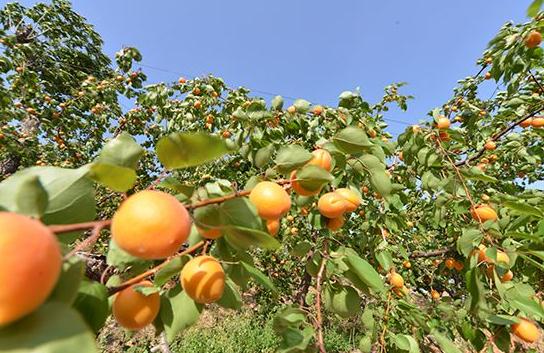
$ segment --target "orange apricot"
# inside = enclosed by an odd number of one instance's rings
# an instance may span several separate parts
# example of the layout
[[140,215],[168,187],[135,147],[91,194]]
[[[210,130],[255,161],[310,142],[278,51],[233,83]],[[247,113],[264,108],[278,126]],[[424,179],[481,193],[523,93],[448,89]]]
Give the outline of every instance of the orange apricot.
[[322,114],[324,110],[322,106],[318,105],[313,108],[313,114],[318,116]]
[[411,268],[411,264],[410,261],[406,260],[404,261],[403,262],[403,267],[407,269],[410,269]]
[[124,289],[116,294],[112,306],[112,310],[115,320],[123,327],[130,330],[139,330],[152,323],[159,311],[160,305],[160,294],[156,292],[146,295],[135,290],[136,287],[150,287],[154,285],[148,281],[143,281]]
[[540,128],[544,127],[544,117],[540,116],[541,117],[537,117],[533,118],[531,123],[532,127],[536,128]]
[[324,216],[328,218],[337,218],[343,215],[346,210],[347,202],[344,197],[339,194],[335,192],[330,192],[321,196],[318,201],[318,211]]
[[445,117],[441,117],[436,120],[436,127],[439,129],[447,129],[450,127],[451,123],[449,119]]
[[220,263],[212,256],[203,255],[194,258],[187,263],[183,268],[180,275],[182,286],[188,296],[192,298],[195,302],[203,304],[215,302],[221,298],[223,294],[225,283],[225,273]]
[[327,150],[321,149],[317,149],[312,152],[313,157],[312,158],[308,163],[310,165],[315,165],[320,167],[328,171],[332,170],[331,169],[332,158],[330,154]]
[[532,322],[527,319],[523,318],[519,318],[519,322],[511,325],[512,333],[524,341],[530,343],[532,343],[538,340],[540,336],[540,332],[537,326]]
[[454,263],[454,266],[455,270],[459,272],[463,270],[464,266],[465,265],[461,262],[456,260]]
[[351,212],[356,210],[360,204],[361,203],[361,199],[357,193],[356,193],[352,190],[345,188],[340,188],[336,190],[335,189],[335,193],[341,195],[346,201],[346,212]]
[[512,280],[513,278],[513,272],[510,270],[509,270],[501,276],[501,282],[508,282]]
[[208,239],[218,239],[222,234],[220,229],[218,228],[212,228],[197,226],[196,228],[198,232],[203,238]]
[[450,270],[454,268],[455,266],[455,260],[453,258],[449,258],[445,260],[445,264],[446,268],[450,269]]
[[269,234],[273,236],[276,236],[279,231],[280,225],[280,220],[278,219],[274,219],[276,220],[267,220],[266,223],[267,229]]
[[519,124],[522,128],[526,128],[532,126],[533,118],[528,118],[524,120]]
[[340,229],[343,225],[345,221],[344,217],[342,216],[339,217],[330,219],[327,220],[326,226],[329,230],[334,231],[336,231]]
[[398,288],[402,288],[404,285],[404,280],[402,276],[400,274],[396,273],[391,273],[389,279],[389,283],[394,287]]
[[483,222],[490,220],[497,220],[497,213],[489,205],[481,204],[472,209],[471,212],[472,215],[475,220]]
[[289,196],[285,190],[279,185],[273,182],[268,181],[264,181],[257,184],[250,193],[249,198],[252,203],[256,206],[259,216],[267,220],[273,220],[281,218],[291,207],[291,201]]
[[55,236],[49,229],[40,222],[24,215],[8,212],[0,212],[0,283],[4,283],[0,288],[0,327],[19,319],[33,311],[43,304],[53,289],[60,275],[62,261],[61,252]]
[[118,246],[125,251],[134,256],[145,259],[161,259],[175,254],[183,243],[187,240],[191,226],[191,219],[185,207],[173,196],[167,193],[151,190],[145,190],[130,196],[122,203],[113,216],[111,227],[112,237]]
[[441,297],[440,293],[437,291],[433,289],[431,291],[431,296],[433,300],[439,300]]
[[490,140],[485,143],[484,148],[487,150],[495,150],[496,148],[496,143],[494,141]]
[[542,36],[540,32],[536,30],[532,30],[527,36],[525,39],[525,44],[527,48],[534,48],[539,47],[542,41]]

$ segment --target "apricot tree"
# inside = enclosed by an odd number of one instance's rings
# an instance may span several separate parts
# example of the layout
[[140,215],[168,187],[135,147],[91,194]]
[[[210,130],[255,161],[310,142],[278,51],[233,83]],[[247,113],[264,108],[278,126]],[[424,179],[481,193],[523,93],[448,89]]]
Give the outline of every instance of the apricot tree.
[[[544,18],[537,13],[529,23],[504,25],[477,63],[481,71],[460,81],[451,99],[430,112],[431,119],[409,127],[393,142],[383,118],[392,104],[405,110],[409,97],[398,93],[403,84],[388,85],[381,101],[371,105],[356,90],[341,93],[337,107],[317,105],[299,98],[286,108],[280,96],[268,103],[243,88],[233,89],[214,76],[148,84],[144,72],[134,69],[142,55],[132,47],[117,52],[115,69],[102,53],[100,37],[62,0],[27,8],[9,3],[0,13],[2,53],[0,59],[2,99],[0,103],[1,174],[0,197],[0,350],[8,352],[96,352],[94,337],[111,314],[122,327],[135,331],[151,324],[169,341],[195,322],[209,303],[236,310],[242,306],[241,293],[253,280],[277,305],[273,326],[282,340],[279,352],[325,352],[323,330],[332,314],[348,321],[358,317],[364,336],[358,344],[362,352],[418,352],[431,349],[447,352],[528,350],[543,344],[539,324],[544,321],[542,274],[544,270],[544,195],[534,183],[542,180],[544,122],[543,51],[540,46]],[[97,272],[87,264],[92,249],[106,253],[107,267]],[[493,96],[484,100],[480,87],[496,83]],[[131,100],[135,107],[123,112],[119,103],[122,96]]]

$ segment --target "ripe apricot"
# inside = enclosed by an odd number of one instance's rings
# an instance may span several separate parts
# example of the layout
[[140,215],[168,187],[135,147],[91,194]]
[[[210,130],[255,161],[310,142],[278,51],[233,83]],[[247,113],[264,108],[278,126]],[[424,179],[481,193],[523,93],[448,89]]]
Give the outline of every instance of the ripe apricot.
[[356,210],[360,204],[361,202],[359,195],[352,190],[345,188],[340,188],[334,191],[336,193],[343,197],[346,201],[346,212],[351,212]]
[[267,220],[266,223],[267,229],[270,235],[275,236],[276,236],[279,231],[280,225],[280,220],[278,219],[274,219],[276,220]]
[[454,266],[455,264],[455,260],[453,258],[449,258],[445,260],[445,266],[449,269],[451,270],[452,269],[456,266]]
[[326,226],[329,230],[334,231],[336,231],[340,229],[343,225],[345,221],[343,216],[340,216],[340,217],[329,219],[327,221]]
[[323,108],[322,106],[318,105],[316,106],[315,106],[313,110],[313,114],[318,116],[322,114],[324,109]]
[[481,244],[480,244],[477,251],[478,257],[478,261],[479,263],[484,262],[488,262],[489,259],[486,254],[487,249],[488,248]]
[[492,76],[490,72],[486,72],[484,76],[485,79],[488,80],[492,78]]
[[319,189],[314,191],[310,191],[303,188],[297,180],[296,171],[292,171],[290,178],[291,186],[294,191],[299,195],[304,196],[312,196],[318,194],[321,190]]
[[532,126],[533,118],[528,118],[524,120],[519,124],[522,128],[526,128]]
[[411,264],[410,261],[406,260],[403,263],[403,267],[407,269],[410,269],[411,268]]
[[474,219],[478,221],[484,222],[490,220],[497,220],[497,213],[488,205],[483,204],[477,206],[471,210],[471,213]]
[[496,148],[496,143],[494,141],[490,140],[486,142],[484,146],[485,149],[491,151],[491,150],[495,150]]
[[441,117],[436,120],[436,127],[439,129],[447,129],[450,127],[451,123],[449,119],[445,117]]
[[220,299],[223,294],[225,283],[225,274],[221,265],[213,256],[202,255],[194,258],[187,263],[183,268],[180,276],[182,286],[188,296],[192,298],[195,302],[203,304],[215,302]]
[[460,271],[459,272],[463,270],[464,266],[464,264],[463,263],[456,260],[454,263],[454,267],[456,271]]
[[525,44],[527,48],[534,48],[539,47],[542,41],[542,36],[540,32],[535,30],[532,30],[527,36],[525,39]]
[[46,299],[53,289],[60,275],[62,261],[60,249],[55,236],[48,228],[38,221],[23,215],[7,212],[0,212],[0,283],[4,283],[0,288],[0,326],[13,322],[37,309]]
[[292,106],[289,106],[287,110],[290,114],[294,114],[296,111],[296,107]]
[[433,289],[432,291],[431,289],[431,296],[433,300],[439,300],[441,297],[440,293],[437,291]]
[[328,171],[332,170],[331,169],[331,166],[332,158],[330,154],[327,150],[321,149],[317,149],[313,151],[312,152],[313,158],[307,163],[310,165],[315,165],[320,167]]
[[161,259],[175,254],[183,243],[187,240],[191,226],[191,219],[185,207],[173,196],[163,192],[151,190],[146,190],[137,193],[127,198],[116,211],[113,217],[111,227],[112,236],[117,245],[130,254],[143,259]]
[[513,278],[513,272],[510,270],[509,270],[501,276],[501,282],[508,282],[512,280]]
[[536,128],[540,128],[544,127],[544,117],[537,117],[533,118],[531,123],[532,127]]
[[343,196],[335,192],[330,192],[321,196],[318,201],[318,211],[324,216],[328,218],[337,218],[341,216],[346,210],[347,202]]
[[118,292],[115,296],[112,306],[112,310],[115,320],[122,326],[130,330],[138,330],[152,323],[159,311],[160,303],[160,296],[158,292],[152,293],[147,296],[135,290],[136,287],[151,287],[152,283],[148,281],[142,281]]
[[193,105],[195,109],[200,109],[202,107],[202,103],[199,101],[195,101]]
[[404,285],[404,280],[402,276],[400,274],[396,273],[391,273],[390,277],[389,278],[389,283],[394,287],[398,288],[402,288]]
[[538,340],[540,336],[540,332],[537,326],[532,322],[527,319],[523,318],[519,318],[519,322],[511,325],[512,333],[524,341],[530,343],[532,343]]
[[203,238],[208,239],[218,239],[222,234],[220,229],[218,228],[211,228],[196,226],[198,232]]
[[249,196],[250,201],[256,206],[259,216],[267,220],[273,220],[281,218],[291,207],[291,201],[289,196],[285,190],[279,185],[273,182],[268,181],[264,181],[257,184],[252,190]]

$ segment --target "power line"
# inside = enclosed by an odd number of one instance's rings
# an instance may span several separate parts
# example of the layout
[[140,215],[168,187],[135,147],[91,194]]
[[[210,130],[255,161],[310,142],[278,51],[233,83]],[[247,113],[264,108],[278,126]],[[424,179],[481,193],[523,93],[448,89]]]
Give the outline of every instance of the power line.
[[[142,63],[139,63],[140,66],[150,69],[167,73],[175,74],[183,77],[184,73],[176,71],[155,66]],[[250,87],[246,87],[253,92],[272,97],[279,96],[295,101],[297,98],[285,95],[282,95],[268,91],[256,89]],[[386,121],[394,123],[401,124],[407,126],[413,125],[414,124],[403,121],[394,119],[386,118],[382,118]],[[197,77],[199,76],[192,73],[188,74],[192,77]]]

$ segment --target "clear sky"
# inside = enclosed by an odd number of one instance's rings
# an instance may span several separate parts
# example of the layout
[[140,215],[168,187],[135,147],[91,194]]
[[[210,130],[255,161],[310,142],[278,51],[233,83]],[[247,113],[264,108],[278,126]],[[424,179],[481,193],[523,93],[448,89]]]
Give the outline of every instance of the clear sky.
[[[106,52],[112,56],[121,46],[136,46],[143,54],[143,64],[183,74],[186,78],[210,73],[224,78],[227,84],[294,97],[304,98],[314,103],[335,105],[340,92],[359,87],[364,98],[372,102],[381,97],[385,85],[392,82],[406,81],[409,85],[402,91],[415,96],[407,113],[392,112],[386,117],[413,123],[424,118],[426,113],[449,98],[457,80],[477,72],[475,61],[504,22],[511,20],[524,22],[529,0],[457,0],[453,1],[409,0],[279,0],[275,1],[225,0],[162,1],[156,0],[74,0],[74,8],[93,24],[104,39]],[[142,67],[152,81],[171,81],[177,79],[178,74]],[[396,134],[405,129],[404,125],[391,122],[391,132]],[[21,1],[27,5],[36,1]]]

